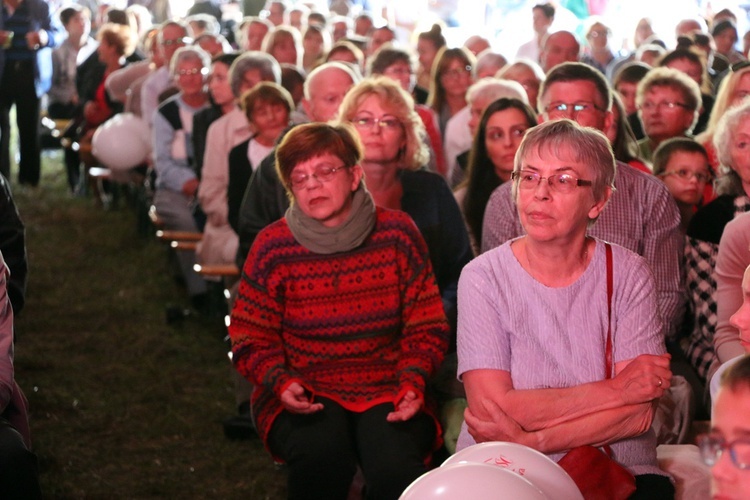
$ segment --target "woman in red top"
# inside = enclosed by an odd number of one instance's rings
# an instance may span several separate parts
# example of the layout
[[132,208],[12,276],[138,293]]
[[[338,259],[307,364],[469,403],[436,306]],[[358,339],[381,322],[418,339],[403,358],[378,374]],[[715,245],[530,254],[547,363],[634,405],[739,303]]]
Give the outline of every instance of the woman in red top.
[[448,326],[425,243],[414,223],[404,212],[376,207],[363,182],[362,148],[352,126],[312,123],[292,128],[276,150],[276,167],[292,203],[284,218],[265,228],[256,239],[247,258],[229,329],[235,367],[256,386],[250,403],[258,431],[270,453],[288,464],[288,498],[346,499],[357,465],[363,470],[368,499],[396,499],[411,482],[426,471],[426,458],[439,441],[440,429],[432,405],[425,396],[427,381],[440,365],[448,345]]

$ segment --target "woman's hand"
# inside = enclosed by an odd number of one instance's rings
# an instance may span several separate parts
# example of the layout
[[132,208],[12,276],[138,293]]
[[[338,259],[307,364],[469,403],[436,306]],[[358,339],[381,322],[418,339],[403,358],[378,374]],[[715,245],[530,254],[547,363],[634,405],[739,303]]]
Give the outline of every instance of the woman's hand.
[[499,405],[491,400],[484,400],[484,409],[489,418],[488,420],[480,419],[472,412],[470,407],[464,411],[464,417],[467,428],[470,434],[474,439],[476,443],[491,441],[507,441],[522,444],[534,448],[533,438],[533,433],[526,432],[518,423],[505,413]]
[[387,415],[387,421],[392,422],[407,421],[417,414],[423,405],[423,400],[417,396],[417,394],[413,391],[407,391],[403,398],[395,405],[395,410]]
[[614,387],[619,393],[624,403],[629,405],[645,403],[661,397],[671,384],[670,354],[656,355],[649,355],[645,354],[637,357],[628,363],[626,367],[611,380]]
[[319,411],[323,409],[323,405],[320,403],[311,403],[309,396],[303,387],[298,382],[292,382],[286,390],[281,395],[280,400],[287,411],[298,414],[311,414]]

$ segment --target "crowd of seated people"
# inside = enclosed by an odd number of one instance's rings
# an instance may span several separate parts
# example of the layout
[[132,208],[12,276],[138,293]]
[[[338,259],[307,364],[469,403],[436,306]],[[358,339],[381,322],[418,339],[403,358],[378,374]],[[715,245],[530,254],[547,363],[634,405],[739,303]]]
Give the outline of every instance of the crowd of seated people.
[[[290,462],[290,493],[306,481],[286,432],[330,406],[364,416],[383,403],[398,415],[407,404],[430,418],[419,451],[422,460],[441,441],[449,452],[472,443],[494,439],[516,440],[554,456],[579,444],[609,444],[629,450],[617,458],[636,476],[638,488],[673,494],[655,462],[656,443],[689,442],[691,421],[708,418],[713,400],[708,387],[715,373],[747,347],[731,317],[741,304],[741,273],[750,263],[749,241],[741,236],[750,202],[750,64],[738,46],[737,20],[724,13],[708,20],[687,18],[675,22],[675,33],[656,33],[648,17],[633,26],[633,51],[617,51],[611,42],[612,26],[607,19],[591,16],[581,33],[556,28],[554,5],[543,3],[533,6],[533,31],[515,55],[479,34],[453,45],[444,24],[433,22],[403,38],[400,27],[365,11],[324,12],[298,2],[275,0],[231,24],[217,12],[194,12],[185,19],[166,18],[154,28],[136,20],[138,11],[112,9],[90,37],[88,12],[77,4],[56,14],[68,37],[55,51],[48,114],[62,118],[82,117],[81,139],[116,113],[129,110],[142,118],[153,139],[154,205],[166,228],[202,233],[197,249],[176,252],[192,308],[205,311],[207,285],[192,264],[235,264],[242,272],[229,328],[236,365],[243,377],[235,400],[240,414],[260,425],[260,434],[273,457]],[[373,245],[393,213],[402,211],[415,226],[409,237],[431,295],[439,296],[442,310],[432,318],[437,336],[419,381],[395,380],[405,367],[394,357],[389,389],[374,401],[350,403],[327,377],[347,363],[355,364],[373,354],[359,345],[323,357],[284,351],[300,341],[305,302],[295,302],[295,285],[318,286],[309,276],[288,277],[295,264],[273,246],[275,237],[318,269],[320,286],[339,287],[339,280],[358,278],[346,262]],[[616,268],[612,315],[615,353],[611,371],[585,370],[604,354],[606,327],[606,242],[612,246]],[[339,310],[335,293],[316,305],[316,335],[339,335],[334,324]],[[373,496],[387,479],[371,472],[370,454],[355,457]],[[528,363],[542,370],[560,356],[568,367],[552,379],[523,374]],[[352,464],[346,461],[326,487],[341,492],[351,482]],[[66,152],[71,190],[79,186],[79,156]],[[389,335],[405,343],[414,319],[404,316]],[[275,307],[290,306],[269,319],[249,309]],[[601,391],[628,384],[642,387],[634,394]],[[394,308],[410,294],[407,287],[388,304]],[[366,227],[355,246],[340,245]],[[285,362],[270,364],[264,349]],[[326,142],[311,145],[305,133]],[[294,437],[319,446],[309,435]]]

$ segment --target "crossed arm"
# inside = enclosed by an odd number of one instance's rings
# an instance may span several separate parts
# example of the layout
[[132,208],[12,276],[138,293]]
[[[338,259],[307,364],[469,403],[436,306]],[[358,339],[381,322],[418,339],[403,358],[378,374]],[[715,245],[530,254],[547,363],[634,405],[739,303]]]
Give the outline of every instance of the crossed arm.
[[670,385],[669,355],[642,355],[616,364],[614,378],[567,388],[519,390],[514,389],[510,373],[503,370],[473,370],[463,374],[469,406],[465,413],[465,419],[470,433],[476,442],[498,440],[519,442],[545,453],[557,452],[586,444],[598,446],[641,434],[650,428],[656,401]]

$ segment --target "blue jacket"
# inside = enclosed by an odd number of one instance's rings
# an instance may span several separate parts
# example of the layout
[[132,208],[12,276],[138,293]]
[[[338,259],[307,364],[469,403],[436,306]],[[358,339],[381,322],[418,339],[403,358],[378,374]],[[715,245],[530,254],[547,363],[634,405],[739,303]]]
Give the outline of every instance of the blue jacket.
[[[39,98],[49,90],[52,80],[52,49],[58,46],[64,37],[52,19],[48,3],[43,0],[23,0],[30,10],[31,23],[30,30],[35,31],[44,30],[48,36],[47,45],[36,50],[35,79],[35,89]],[[0,79],[2,79],[6,60],[5,50],[0,47]],[[4,30],[6,14],[4,6],[0,11],[0,30]]]

